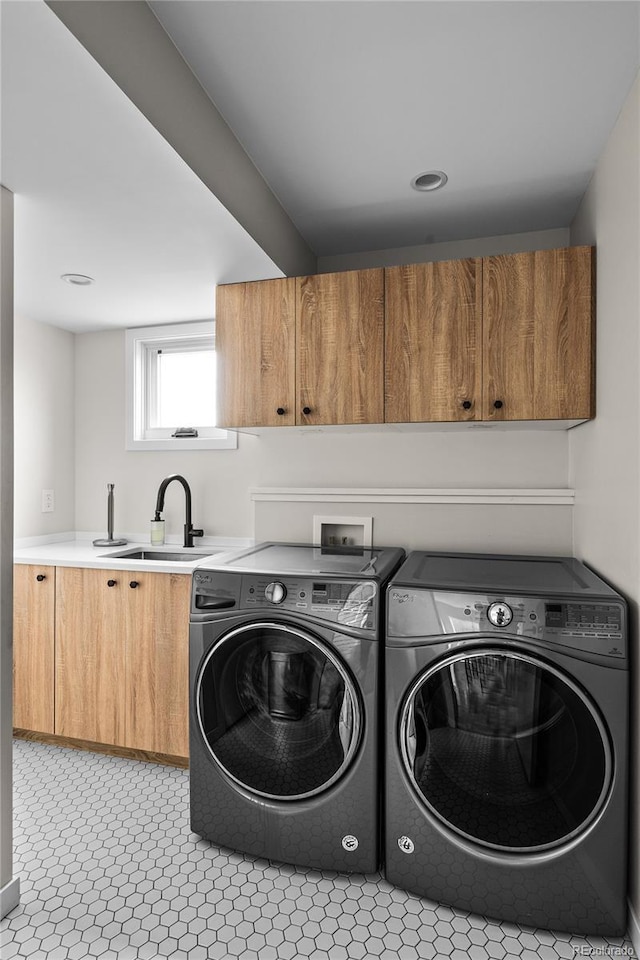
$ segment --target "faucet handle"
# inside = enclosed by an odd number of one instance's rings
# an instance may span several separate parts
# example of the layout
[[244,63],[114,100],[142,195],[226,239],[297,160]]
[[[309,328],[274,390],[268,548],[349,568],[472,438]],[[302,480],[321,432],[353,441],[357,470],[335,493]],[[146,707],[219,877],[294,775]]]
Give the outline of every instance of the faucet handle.
[[192,528],[191,532],[192,536],[199,537],[203,537],[204,535],[204,530],[202,529],[196,529]]

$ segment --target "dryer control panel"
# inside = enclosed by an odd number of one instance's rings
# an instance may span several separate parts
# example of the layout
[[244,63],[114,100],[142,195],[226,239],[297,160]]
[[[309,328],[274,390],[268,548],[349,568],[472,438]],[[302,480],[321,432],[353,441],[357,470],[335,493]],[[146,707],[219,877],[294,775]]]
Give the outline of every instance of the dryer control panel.
[[388,594],[388,633],[390,637],[439,637],[443,635],[479,633],[496,637],[500,635],[528,637],[540,642],[560,645],[607,657],[624,658],[627,654],[626,612],[624,603],[617,601],[548,600],[530,597],[420,590],[391,585]]

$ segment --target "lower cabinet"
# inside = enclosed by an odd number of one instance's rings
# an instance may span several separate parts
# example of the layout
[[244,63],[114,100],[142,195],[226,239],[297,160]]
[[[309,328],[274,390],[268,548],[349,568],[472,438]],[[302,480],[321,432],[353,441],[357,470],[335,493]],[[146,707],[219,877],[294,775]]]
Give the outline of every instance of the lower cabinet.
[[13,692],[14,715],[13,726],[48,734],[54,734],[54,638],[55,582],[56,568],[51,566],[15,565],[14,571]]
[[125,746],[177,756],[187,756],[189,747],[188,728],[188,631],[191,576],[177,574],[145,573],[132,577],[127,586],[125,638]]
[[[190,575],[63,567],[38,568],[16,564],[15,648],[14,655],[14,727],[181,757],[188,757],[188,634]],[[40,570],[44,572],[44,581],[36,579]]]
[[80,568],[57,568],[56,601],[55,728],[56,735],[111,744],[124,744],[125,730],[125,657],[124,634],[126,597],[123,572]]

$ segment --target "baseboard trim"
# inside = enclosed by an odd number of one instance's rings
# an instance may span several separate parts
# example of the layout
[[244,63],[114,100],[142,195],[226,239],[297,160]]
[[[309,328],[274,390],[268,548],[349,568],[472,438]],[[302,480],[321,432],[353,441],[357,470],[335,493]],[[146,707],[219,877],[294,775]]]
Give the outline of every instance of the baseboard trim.
[[18,739],[26,740],[102,754],[181,768],[188,768],[189,764],[188,758],[179,756],[169,755],[131,748],[65,737],[18,728],[14,728],[13,735]]
[[629,937],[632,943],[636,956],[640,958],[640,919],[636,914],[630,901],[628,902],[629,918]]
[[20,881],[18,877],[15,877],[0,889],[0,919],[4,919],[7,915],[19,905],[20,899]]

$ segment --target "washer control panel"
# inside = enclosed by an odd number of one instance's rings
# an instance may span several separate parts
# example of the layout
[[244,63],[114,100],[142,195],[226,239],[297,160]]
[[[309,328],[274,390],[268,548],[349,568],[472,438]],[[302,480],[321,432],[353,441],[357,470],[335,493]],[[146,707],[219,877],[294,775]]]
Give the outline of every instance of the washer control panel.
[[376,625],[376,603],[378,588],[374,581],[328,580],[320,578],[308,578],[282,577],[276,580],[268,575],[242,574],[240,606],[246,609],[277,606],[279,611],[288,611],[309,614],[330,622],[334,622],[360,629],[374,629]]
[[506,595],[498,596],[441,591],[420,590],[391,586],[388,595],[388,632],[391,637],[437,637],[442,635],[480,633],[497,637],[501,635],[529,637],[540,642],[556,644],[608,657],[623,658],[627,656],[627,630],[625,604],[620,601],[549,600]]

